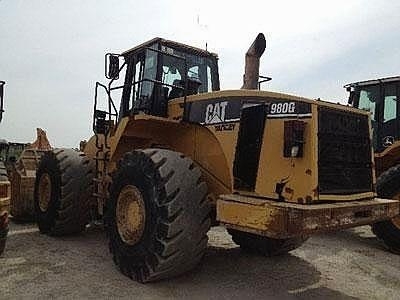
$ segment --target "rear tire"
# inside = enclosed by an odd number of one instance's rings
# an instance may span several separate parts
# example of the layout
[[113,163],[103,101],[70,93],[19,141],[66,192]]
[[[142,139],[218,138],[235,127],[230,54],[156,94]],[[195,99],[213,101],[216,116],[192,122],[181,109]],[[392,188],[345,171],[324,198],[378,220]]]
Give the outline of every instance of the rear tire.
[[264,256],[274,256],[283,255],[301,246],[308,238],[308,236],[302,236],[293,238],[281,239],[276,239],[257,235],[232,229],[228,229],[228,233],[232,236],[232,240],[238,245],[239,245],[242,250],[247,252],[260,254]]
[[[201,179],[201,172],[190,159],[177,152],[161,149],[146,149],[126,153],[119,163],[110,188],[110,200],[107,209],[106,225],[110,241],[109,245],[114,261],[119,267],[122,273],[139,282],[149,282],[171,277],[181,274],[195,267],[201,259],[206,249],[208,240],[207,233],[210,227],[210,205],[206,198],[207,186]],[[128,213],[121,217],[120,207],[126,191],[130,191],[135,203],[136,208],[145,207],[134,212],[138,212],[131,223],[123,225],[129,217]],[[128,205],[123,207],[133,208]]]
[[[378,237],[378,239],[382,240],[386,247],[393,253],[400,254],[400,216],[397,216],[392,219],[379,222],[372,225],[372,230],[374,234]],[[400,200],[400,165],[396,165],[381,174],[377,180],[377,191],[378,197],[384,198],[395,199]]]
[[76,151],[72,149],[55,149],[44,154],[37,171],[36,176],[34,194],[34,201],[36,217],[40,232],[50,235],[58,236],[78,233],[84,230],[89,220],[89,206],[92,198],[94,169],[91,160],[86,157],[84,153]]

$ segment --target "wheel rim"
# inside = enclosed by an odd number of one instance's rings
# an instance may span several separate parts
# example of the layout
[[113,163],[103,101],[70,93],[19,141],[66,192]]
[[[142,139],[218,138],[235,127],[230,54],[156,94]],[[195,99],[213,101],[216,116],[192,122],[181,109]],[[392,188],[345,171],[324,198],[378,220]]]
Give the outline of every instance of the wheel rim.
[[38,201],[40,210],[43,212],[47,211],[51,198],[51,180],[49,174],[45,173],[41,177],[39,181]]
[[116,216],[117,229],[121,239],[126,243],[130,245],[134,245],[139,241],[142,236],[144,230],[145,224],[145,207],[143,198],[141,193],[134,185],[128,185],[123,187],[117,199]]
[[[394,226],[398,229],[400,229],[400,215],[398,215],[391,219],[391,220]],[[400,193],[397,194],[392,197],[392,199],[400,200]]]

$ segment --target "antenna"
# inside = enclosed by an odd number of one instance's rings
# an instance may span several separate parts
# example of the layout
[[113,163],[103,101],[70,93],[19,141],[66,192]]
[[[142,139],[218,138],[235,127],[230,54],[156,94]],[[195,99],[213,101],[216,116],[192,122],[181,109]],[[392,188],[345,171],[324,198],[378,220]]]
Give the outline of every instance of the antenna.
[[[197,14],[197,25],[200,31],[202,31],[203,34],[201,34],[205,36],[208,34],[206,33],[208,30],[208,25],[206,23],[202,23],[200,19],[200,14]],[[208,44],[206,39],[205,44],[205,50],[208,51]]]

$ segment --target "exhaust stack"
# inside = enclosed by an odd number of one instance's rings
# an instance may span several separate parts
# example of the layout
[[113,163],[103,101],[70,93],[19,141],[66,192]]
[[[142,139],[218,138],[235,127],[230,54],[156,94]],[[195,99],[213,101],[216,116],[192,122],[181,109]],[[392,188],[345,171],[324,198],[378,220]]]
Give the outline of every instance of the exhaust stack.
[[254,41],[248,50],[245,57],[245,72],[243,76],[243,85],[240,89],[258,89],[259,73],[260,58],[264,52],[266,47],[266,42],[265,37],[263,33],[259,33]]

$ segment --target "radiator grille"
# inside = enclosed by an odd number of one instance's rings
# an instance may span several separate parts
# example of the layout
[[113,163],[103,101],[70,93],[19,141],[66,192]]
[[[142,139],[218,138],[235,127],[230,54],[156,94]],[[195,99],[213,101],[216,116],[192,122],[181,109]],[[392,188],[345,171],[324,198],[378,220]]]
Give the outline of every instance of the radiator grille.
[[318,146],[319,153],[318,164],[319,194],[348,194],[372,191],[372,175],[371,146],[369,136],[369,129],[368,116],[350,112],[324,107],[319,107]]

